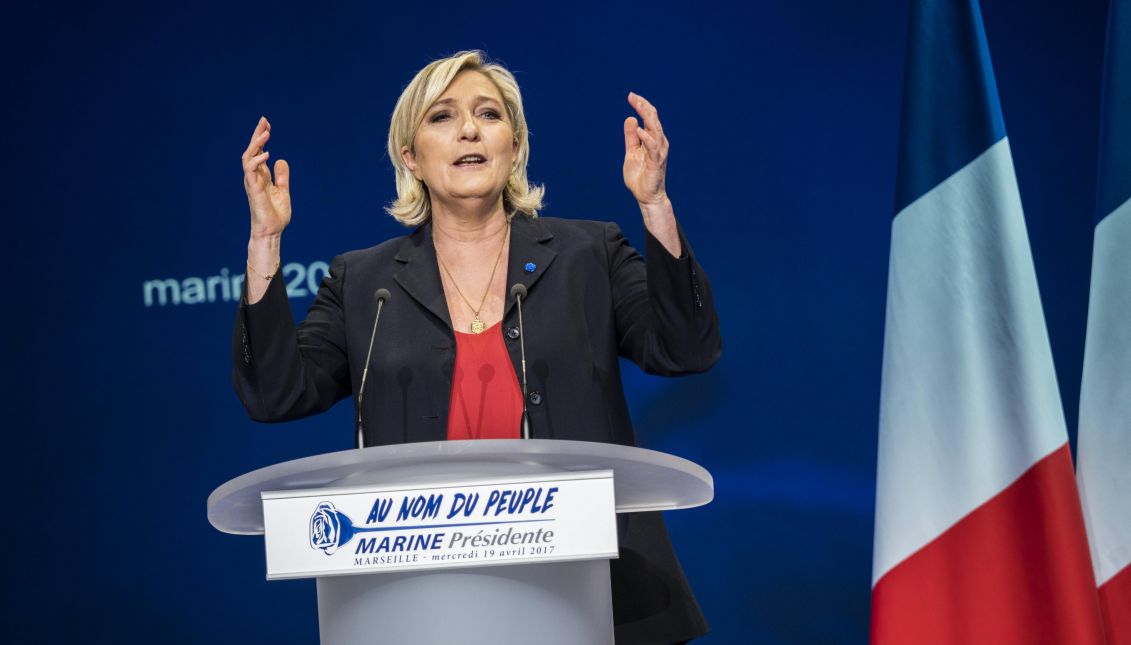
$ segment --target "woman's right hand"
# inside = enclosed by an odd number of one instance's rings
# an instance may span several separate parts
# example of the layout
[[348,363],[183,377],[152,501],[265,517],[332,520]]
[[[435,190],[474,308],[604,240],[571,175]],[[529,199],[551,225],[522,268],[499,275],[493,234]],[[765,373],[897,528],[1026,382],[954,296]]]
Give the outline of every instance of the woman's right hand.
[[291,204],[289,190],[289,165],[282,159],[276,161],[274,167],[275,181],[272,181],[271,171],[267,167],[268,152],[262,149],[270,137],[270,124],[265,117],[261,117],[256,127],[249,144],[242,156],[245,190],[247,194],[251,215],[251,238],[279,236],[291,219]]

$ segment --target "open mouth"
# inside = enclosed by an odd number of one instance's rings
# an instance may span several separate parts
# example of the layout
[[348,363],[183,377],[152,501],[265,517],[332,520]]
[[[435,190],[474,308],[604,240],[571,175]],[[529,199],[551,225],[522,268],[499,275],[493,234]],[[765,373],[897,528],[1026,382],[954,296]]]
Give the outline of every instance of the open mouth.
[[475,167],[484,165],[486,162],[486,158],[481,155],[471,154],[460,157],[453,165],[460,167]]

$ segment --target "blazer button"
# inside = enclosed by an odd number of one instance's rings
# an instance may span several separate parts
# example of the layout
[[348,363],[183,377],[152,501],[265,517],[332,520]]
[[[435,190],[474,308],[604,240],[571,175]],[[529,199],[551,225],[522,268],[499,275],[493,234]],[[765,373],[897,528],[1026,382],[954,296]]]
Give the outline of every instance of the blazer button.
[[528,399],[531,404],[535,406],[539,406],[542,402],[543,398],[541,393],[538,391],[531,391],[528,396]]
[[520,334],[519,328],[516,326],[512,326],[507,329],[506,334],[508,338],[512,340],[516,340],[519,338]]

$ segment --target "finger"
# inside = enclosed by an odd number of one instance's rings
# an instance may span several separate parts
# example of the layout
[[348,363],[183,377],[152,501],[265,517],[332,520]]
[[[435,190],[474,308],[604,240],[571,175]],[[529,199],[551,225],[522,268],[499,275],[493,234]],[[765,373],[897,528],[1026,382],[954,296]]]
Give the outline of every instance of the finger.
[[276,187],[285,193],[289,193],[289,164],[284,160],[281,159],[276,161],[274,165],[275,181]]
[[[258,174],[260,170],[265,170],[264,162],[269,158],[269,151],[265,151],[257,155],[248,158],[244,166],[246,175],[251,175]],[[270,178],[268,172],[268,181]]]
[[636,135],[640,128],[636,118],[630,116],[625,119],[624,124],[624,132],[626,153],[630,153],[641,145],[640,138]]
[[262,183],[262,187],[265,189],[272,187],[273,185],[270,168],[265,164],[261,164],[256,168],[255,174]]
[[262,148],[270,137],[270,130],[262,129],[257,128],[256,132],[250,141],[248,147],[243,154],[244,158],[250,158],[262,152]]
[[661,143],[656,135],[640,127],[637,133],[640,139],[643,143],[650,156],[657,160],[662,159],[662,150]]
[[262,146],[269,137],[270,125],[265,116],[261,117],[256,126],[253,132],[248,146],[245,150],[244,156],[253,156],[261,151]]
[[252,133],[251,140],[249,145],[254,145],[255,141],[265,132],[269,132],[270,128],[270,124],[265,117],[261,117]]
[[643,120],[646,127],[662,137],[663,131],[662,126],[658,117],[658,110],[648,100],[634,92],[629,92],[629,102],[637,111]]

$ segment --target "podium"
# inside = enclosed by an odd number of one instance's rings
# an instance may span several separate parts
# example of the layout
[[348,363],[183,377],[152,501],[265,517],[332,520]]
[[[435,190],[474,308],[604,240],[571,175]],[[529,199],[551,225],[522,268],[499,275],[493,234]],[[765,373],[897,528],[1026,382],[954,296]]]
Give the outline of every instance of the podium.
[[320,636],[322,645],[466,643],[470,644],[538,643],[542,645],[613,644],[613,624],[608,559],[616,557],[615,513],[675,510],[705,505],[713,498],[713,479],[705,469],[685,459],[645,449],[593,442],[510,439],[411,443],[336,452],[285,462],[247,473],[218,487],[207,499],[208,520],[217,530],[238,535],[264,535],[269,579],[316,577]]

